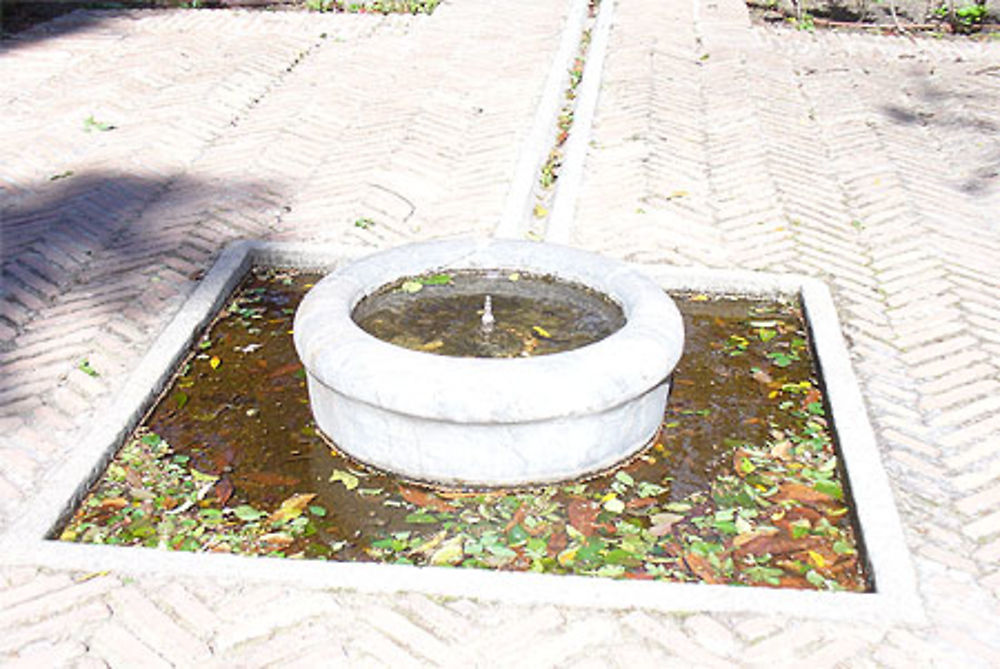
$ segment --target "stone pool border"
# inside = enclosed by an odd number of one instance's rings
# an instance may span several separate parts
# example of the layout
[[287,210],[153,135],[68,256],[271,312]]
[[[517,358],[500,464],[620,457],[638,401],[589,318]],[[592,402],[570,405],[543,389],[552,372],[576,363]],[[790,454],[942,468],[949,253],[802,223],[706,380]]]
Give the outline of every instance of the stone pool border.
[[890,487],[842,335],[832,298],[823,282],[804,276],[668,267],[657,265],[633,265],[667,289],[735,293],[752,296],[799,295],[805,310],[859,524],[876,590],[872,593],[833,593],[715,585],[625,581],[580,576],[501,572],[483,570],[295,560],[64,543],[46,539],[53,527],[75,507],[168,381],[176,363],[252,265],[274,265],[326,270],[375,251],[369,248],[243,241],[228,246],[116,395],[114,403],[98,415],[90,431],[68,460],[43,480],[38,494],[0,538],[0,562],[93,572],[105,570],[132,575],[150,574],[292,584],[317,589],[338,588],[377,593],[410,592],[528,604],[547,604],[616,609],[640,608],[670,612],[697,611],[757,612],[829,619],[920,622],[925,619],[913,568]]

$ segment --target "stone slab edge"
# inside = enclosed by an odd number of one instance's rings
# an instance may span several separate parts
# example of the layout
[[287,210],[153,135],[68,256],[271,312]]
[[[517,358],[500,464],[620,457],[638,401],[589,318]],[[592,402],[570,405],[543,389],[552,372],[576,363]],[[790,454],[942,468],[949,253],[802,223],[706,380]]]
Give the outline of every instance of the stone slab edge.
[[836,425],[841,452],[876,586],[875,593],[832,593],[694,584],[624,581],[579,576],[497,572],[448,568],[326,562],[164,551],[153,549],[74,544],[48,540],[54,526],[67,516],[101,474],[119,446],[157,398],[175,366],[249,268],[255,264],[327,270],[372,251],[368,248],[244,242],[229,245],[123,386],[110,410],[104,411],[71,458],[42,482],[39,492],[0,539],[0,563],[86,571],[105,570],[134,575],[157,573],[180,577],[207,577],[230,581],[284,583],[315,589],[337,588],[376,593],[416,592],[445,597],[463,597],[521,604],[552,604],[593,608],[776,613],[823,619],[924,622],[925,618],[900,521],[845,346],[830,293],[822,282],[803,276],[633,265],[668,289],[764,296],[799,296],[808,315],[813,341]]

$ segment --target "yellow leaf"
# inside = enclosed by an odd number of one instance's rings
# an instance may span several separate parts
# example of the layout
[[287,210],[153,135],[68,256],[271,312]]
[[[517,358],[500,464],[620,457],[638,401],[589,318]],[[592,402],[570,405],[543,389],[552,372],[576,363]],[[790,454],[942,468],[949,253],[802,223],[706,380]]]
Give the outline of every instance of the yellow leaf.
[[533,215],[537,218],[544,218],[548,214],[548,210],[543,206],[539,204],[536,204],[533,210]]
[[190,471],[193,480],[200,483],[207,483],[216,481],[221,477],[214,475],[207,474],[193,468]]
[[666,198],[669,200],[686,197],[690,194],[686,190],[682,190],[675,190]]
[[221,364],[221,359],[217,356],[212,356],[209,362],[210,366],[213,370],[218,368]]
[[570,566],[575,560],[578,548],[574,547],[563,551],[559,554],[557,559],[560,565],[564,567]]
[[826,566],[827,562],[825,558],[820,554],[812,550],[808,550],[808,555],[810,559],[817,567],[822,568]]
[[708,301],[709,297],[704,294],[698,294],[691,297],[689,301],[696,302],[701,302]]
[[423,554],[428,555],[447,537],[447,530],[442,530],[424,543],[410,551],[411,555]]
[[308,503],[317,495],[314,493],[307,494],[297,494],[290,497],[283,501],[278,509],[269,516],[269,522],[276,523],[286,520],[293,519],[301,515]]
[[430,558],[429,564],[438,566],[455,564],[461,560],[464,554],[463,547],[463,537],[460,535],[452,538],[442,544],[433,554]]
[[540,337],[546,339],[550,339],[551,335],[548,331],[541,327],[536,325],[532,327],[533,332],[534,332]]

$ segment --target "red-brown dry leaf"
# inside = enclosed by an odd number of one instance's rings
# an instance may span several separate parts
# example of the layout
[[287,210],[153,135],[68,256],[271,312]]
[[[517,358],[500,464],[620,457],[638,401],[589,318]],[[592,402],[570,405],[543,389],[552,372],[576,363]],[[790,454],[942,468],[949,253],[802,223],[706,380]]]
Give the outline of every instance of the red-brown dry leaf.
[[831,496],[802,484],[796,483],[783,483],[777,492],[768,499],[773,502],[793,500],[812,506],[819,504],[835,504],[836,500]]
[[293,374],[303,367],[300,362],[292,362],[279,367],[270,372],[267,376],[270,379],[274,379],[289,374]]
[[736,552],[740,558],[748,554],[761,555],[767,553],[773,555],[783,555],[814,548],[820,541],[812,537],[804,537],[800,539],[794,539],[783,533],[770,536],[759,536],[750,540],[738,548]]
[[233,482],[227,477],[222,477],[215,485],[213,489],[215,495],[220,505],[225,505],[233,494],[234,490]]
[[116,497],[103,500],[97,507],[101,510],[115,510],[123,508],[128,505],[128,501],[122,497]]
[[399,489],[400,494],[405,500],[422,508],[426,508],[440,512],[445,512],[454,511],[455,507],[450,503],[442,499],[433,493],[427,492],[400,484]]
[[[779,578],[779,583],[775,586],[770,586],[772,587],[800,589],[815,589],[804,577],[796,575],[789,575],[787,574]],[[771,585],[765,583],[764,585]]]
[[624,578],[631,580],[654,580],[655,576],[646,572],[635,572],[629,571],[624,573]]
[[654,497],[648,497],[646,498],[638,498],[629,500],[626,504],[626,508],[631,509],[635,509],[644,508],[656,504],[658,500]]
[[809,521],[812,526],[824,516],[815,510],[808,507],[800,506],[785,510],[781,518],[772,518],[772,524],[791,534],[792,531],[791,526],[793,522],[805,519]]
[[516,510],[509,521],[504,527],[503,532],[505,533],[510,532],[511,529],[522,522],[525,518],[527,514],[526,504],[522,503]]
[[595,523],[597,516],[600,511],[600,507],[590,500],[575,498],[569,504],[567,509],[570,525],[586,537],[592,536],[596,530]]
[[555,558],[568,546],[568,537],[565,531],[560,528],[552,533],[548,540],[546,550],[548,557]]
[[684,560],[691,572],[697,576],[703,581],[710,584],[719,584],[724,582],[724,579],[719,578],[711,564],[707,559],[694,553],[689,552],[683,555]]
[[820,392],[817,388],[811,388],[804,397],[802,402],[803,406],[807,406],[810,404],[817,402],[821,400],[822,396]]

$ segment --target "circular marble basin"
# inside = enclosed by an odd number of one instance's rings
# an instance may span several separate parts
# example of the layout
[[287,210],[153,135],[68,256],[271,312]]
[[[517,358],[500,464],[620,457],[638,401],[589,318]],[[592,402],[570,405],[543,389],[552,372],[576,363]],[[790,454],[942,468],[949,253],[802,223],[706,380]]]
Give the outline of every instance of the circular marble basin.
[[[403,246],[372,255],[332,272],[309,291],[297,311],[294,328],[295,347],[306,369],[311,408],[319,427],[343,452],[365,463],[414,480],[456,487],[508,487],[563,481],[605,469],[641,450],[656,433],[668,398],[670,375],[683,350],[683,324],[673,301],[652,281],[624,264],[568,247],[507,240],[444,240]],[[451,357],[413,350],[385,342],[363,331],[351,317],[357,304],[383,287],[403,279],[457,270],[484,270],[502,276],[520,272],[551,276],[588,287],[619,305],[626,320],[620,329],[594,343],[548,355],[497,358]]]

